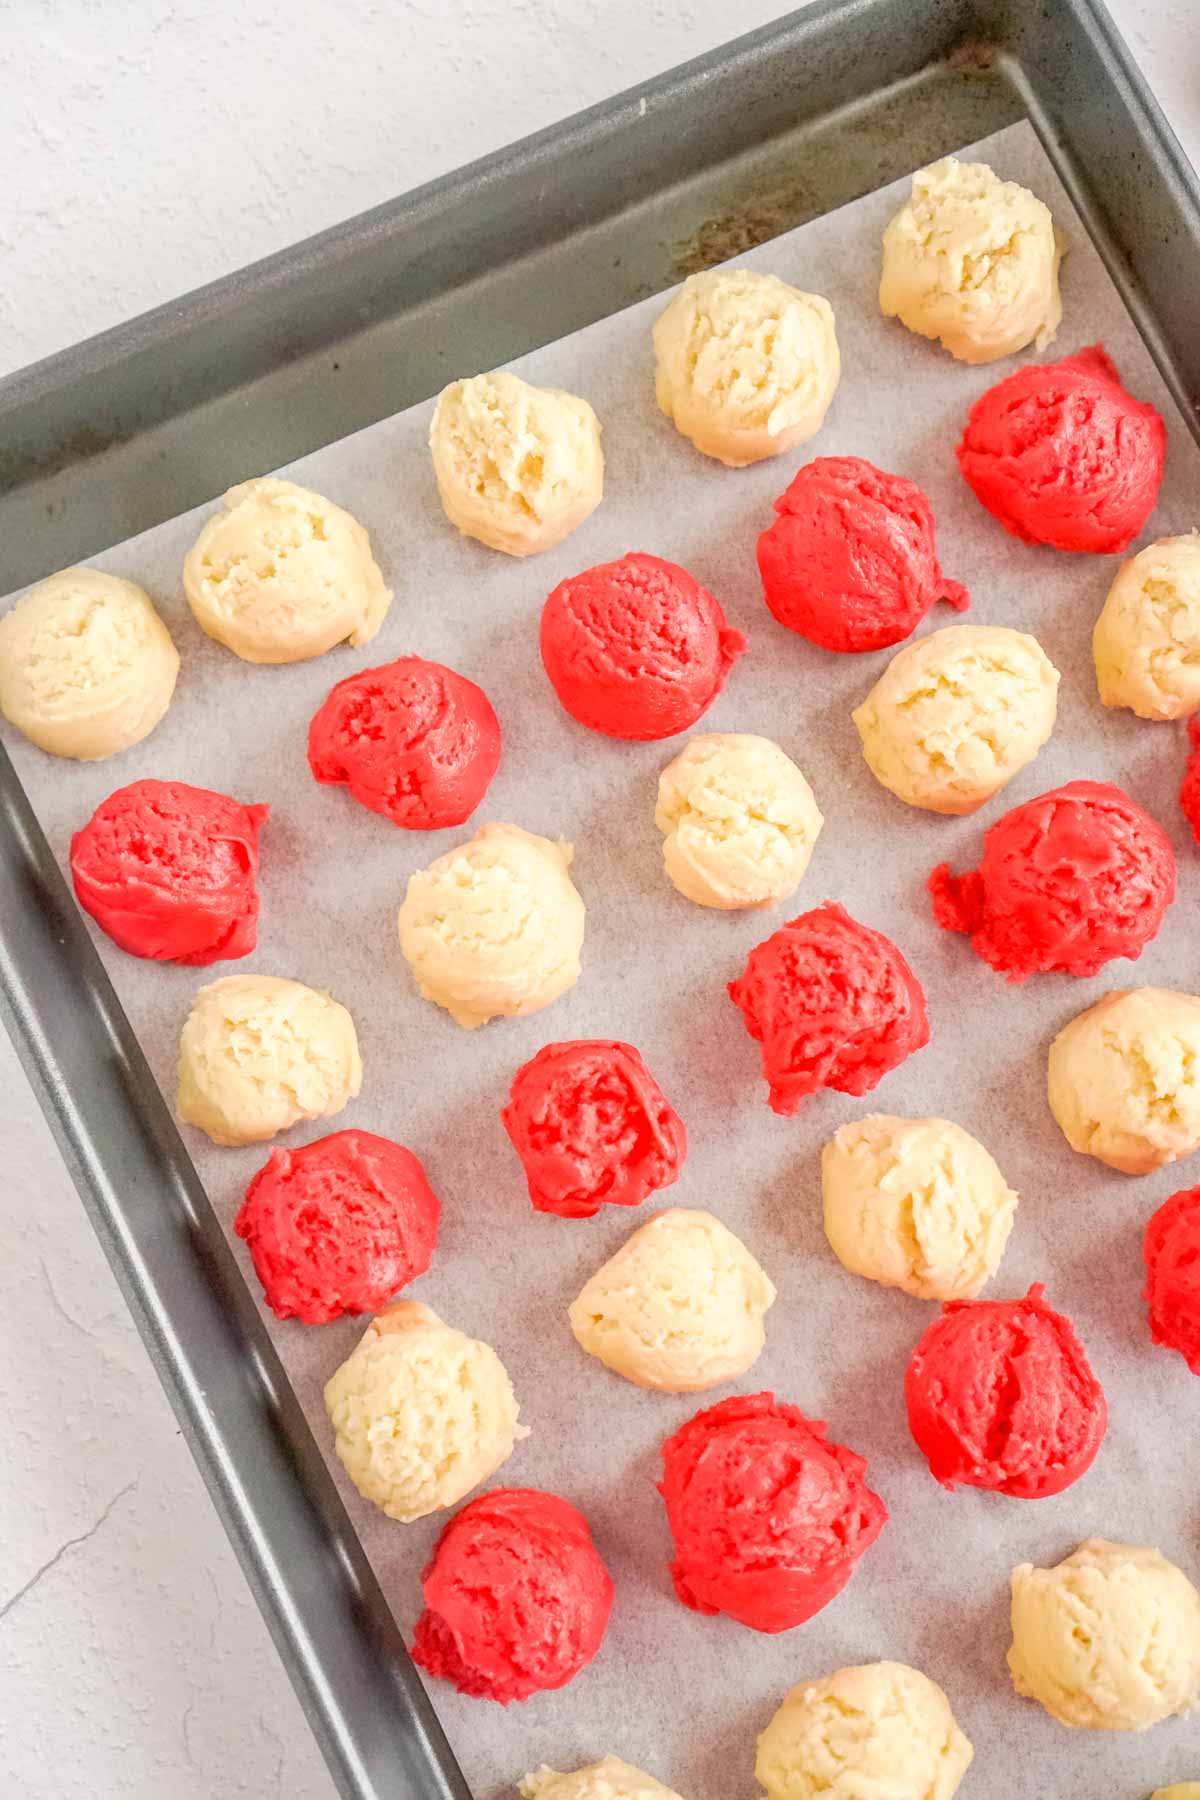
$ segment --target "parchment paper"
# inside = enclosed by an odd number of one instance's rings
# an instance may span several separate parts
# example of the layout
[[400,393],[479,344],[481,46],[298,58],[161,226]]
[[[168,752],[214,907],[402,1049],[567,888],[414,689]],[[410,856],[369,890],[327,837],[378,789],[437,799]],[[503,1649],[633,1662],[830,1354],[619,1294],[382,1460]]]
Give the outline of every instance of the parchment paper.
[[[184,659],[174,707],[147,743],[97,767],[55,761],[5,733],[57,855],[108,791],[141,776],[179,777],[273,807],[263,841],[261,936],[252,959],[202,972],[140,962],[95,938],[164,1090],[173,1096],[178,1031],[201,981],[247,966],[329,988],[355,1015],[366,1069],[362,1096],[331,1125],[297,1128],[292,1144],[347,1125],[389,1133],[418,1151],[445,1206],[441,1248],[413,1293],[499,1350],[533,1431],[496,1479],[558,1490],[584,1508],[617,1585],[614,1618],[597,1661],[568,1688],[504,1710],[431,1683],[436,1705],[479,1800],[495,1800],[542,1759],[565,1769],[613,1750],[657,1773],[690,1800],[752,1796],[754,1741],[788,1686],[852,1662],[887,1657],[913,1662],[943,1684],[977,1754],[962,1791],[973,1799],[1135,1800],[1163,1781],[1200,1776],[1200,1728],[1192,1718],[1137,1736],[1069,1732],[1013,1693],[1005,1667],[1010,1567],[1056,1561],[1089,1533],[1154,1544],[1200,1578],[1200,1382],[1150,1342],[1140,1295],[1143,1222],[1196,1167],[1129,1181],[1068,1150],[1043,1099],[1046,1045],[1063,1022],[1111,987],[1147,983],[1199,989],[1200,869],[1175,798],[1185,750],[1183,731],[1099,707],[1089,637],[1116,561],[1022,547],[984,512],[959,478],[952,451],[970,402],[1020,360],[970,370],[881,317],[875,305],[880,236],[906,181],[803,227],[740,259],[832,299],[844,372],[826,427],[804,451],[733,474],[697,455],[654,407],[649,330],[660,296],[521,360],[521,374],[587,395],[605,424],[605,502],[569,541],[535,561],[514,561],[459,538],[440,514],[426,447],[430,402],[307,457],[290,471],[364,520],[397,598],[377,641],[293,668],[249,668],[202,636],[186,611],[178,573],[207,506],[93,560],[146,586],[161,606]],[[685,1611],[671,1595],[666,1524],[656,1489],[659,1444],[706,1398],[641,1393],[584,1356],[571,1339],[565,1309],[584,1280],[659,1203],[710,1207],[747,1241],[779,1288],[763,1356],[739,1389],[775,1388],[865,1455],[892,1519],[842,1596],[806,1626],[772,1639]],[[1096,1466],[1067,1494],[1037,1503],[936,1486],[908,1435],[901,1394],[907,1355],[935,1309],[842,1271],[820,1226],[819,1148],[839,1124],[871,1110],[948,1116],[982,1137],[1023,1199],[993,1296],[1019,1295],[1036,1279],[1074,1319],[1110,1398],[1111,1426]],[[970,619],[1033,631],[1062,673],[1057,732],[1043,753],[980,817],[946,820],[901,805],[867,773],[849,715],[891,654],[839,657],[811,647],[773,622],[763,605],[753,549],[777,493],[811,454],[859,453],[917,480],[933,499],[942,567],[972,589]],[[466,1034],[418,996],[396,944],[395,915],[408,875],[471,831],[407,835],[308,775],[306,723],[335,680],[409,651],[448,662],[487,686],[505,730],[503,766],[474,824],[498,818],[573,840],[589,924],[581,982],[546,1014]],[[539,664],[536,627],[544,596],[562,576],[634,548],[677,559],[714,591],[752,646],[700,728],[759,732],[779,740],[809,775],[827,822],[797,901],[767,914],[718,915],[687,904],[664,880],[653,810],[657,774],[683,740],[635,747],[589,734],[560,711]],[[1092,981],[1047,976],[1013,989],[932,922],[924,882],[935,862],[972,866],[986,825],[1011,805],[1070,778],[1117,779],[1169,829],[1180,857],[1180,896],[1137,968],[1117,962]],[[777,923],[828,896],[896,938],[926,986],[933,1041],[863,1101],[828,1093],[787,1122],[768,1113],[757,1053],[723,987]],[[612,1034],[636,1043],[687,1122],[691,1152],[679,1183],[643,1208],[574,1223],[535,1215],[498,1116],[513,1071],[548,1040]],[[1050,357],[1104,340],[1129,387],[1167,414],[1170,446],[1160,504],[1142,541],[1200,524],[1200,457],[1029,127],[1021,124],[973,150],[1044,196],[1072,240],[1063,268],[1064,324]],[[403,1527],[361,1501],[330,1461],[405,1632],[419,1613],[419,1573],[445,1516]],[[320,1389],[364,1327],[279,1325],[267,1321],[321,1444],[330,1443]],[[226,1224],[267,1149],[220,1150],[189,1129],[188,1146]],[[923,631],[960,619],[938,606]],[[230,482],[251,475],[231,448]]]

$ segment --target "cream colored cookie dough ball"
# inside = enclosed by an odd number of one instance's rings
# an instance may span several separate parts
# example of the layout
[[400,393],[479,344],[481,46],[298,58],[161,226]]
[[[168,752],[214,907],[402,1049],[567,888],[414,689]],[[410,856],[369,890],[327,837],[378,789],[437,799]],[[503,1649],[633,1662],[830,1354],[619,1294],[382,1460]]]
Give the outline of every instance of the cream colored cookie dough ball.
[[1200,1704],[1200,1594],[1183,1572],[1154,1548],[1140,1548],[1092,1537],[1055,1567],[1044,1569],[1022,1564],[1012,1571],[1012,1644],[1007,1657],[1016,1693],[1037,1700],[1059,1722],[1069,1727],[1139,1732]]
[[1055,724],[1059,675],[1034,637],[1006,627],[948,626],[908,644],[893,658],[865,700],[853,712],[867,766],[881,783],[900,799],[918,808],[951,815],[969,814],[984,804],[1033,759],[1049,737]]
[[1125,562],[1114,579],[1093,634],[1093,652],[1100,698],[1105,706],[1128,708],[1141,718],[1157,720],[1184,718],[1200,708],[1200,531],[1159,540]]
[[395,1520],[409,1522],[456,1504],[501,1468],[527,1430],[518,1423],[519,1408],[508,1374],[494,1350],[443,1322],[429,1308],[412,1300],[394,1303],[374,1319],[356,1348],[325,1385],[324,1404],[335,1433],[335,1451],[358,1492]]
[[748,734],[706,734],[693,737],[660,776],[655,821],[664,836],[663,855],[667,875],[682,896],[702,906],[727,910],[766,907],[794,893],[805,873],[823,820],[810,787],[797,765],[772,740]]
[[1200,998],[1166,989],[1148,987],[1113,991],[1070,1021],[1052,1042],[1048,1062],[1048,1098],[1051,1111],[1071,1147],[1129,1175],[1142,1175],[1191,1154],[1200,1144]]
[[535,387],[510,373],[498,372],[453,382],[439,394],[428,439],[444,514],[459,531],[489,547],[517,557],[535,554],[561,542],[597,508],[603,493],[604,462],[599,421],[588,402],[564,391]]
[[1149,1800],[1200,1800],[1200,1782],[1183,1781],[1154,1791]]
[[514,825],[493,823],[410,878],[398,919],[401,948],[424,997],[445,1009],[460,1026],[471,1030],[498,1016],[524,1016],[541,1010],[573,985],[580,975],[586,910],[571,879],[572,845],[531,834]]
[[263,477],[231,488],[223,497],[223,510],[208,520],[184,562],[183,581],[188,604],[203,631],[252,664],[289,664],[313,658],[346,641],[356,648],[376,637],[393,598],[376,564],[367,531],[352,515],[317,493],[283,479]]
[[832,308],[824,298],[796,289],[774,276],[741,269],[720,269],[694,275],[684,283],[652,327],[658,405],[698,450],[730,467],[742,467],[800,446],[819,430],[839,382],[840,360]]
[[326,994],[290,979],[247,973],[222,978],[199,990],[181,1034],[177,1114],[182,1122],[201,1128],[217,1145],[240,1146],[267,1140],[299,1122],[333,1116],[361,1091],[362,1068],[354,1023],[347,1009]]
[[520,1784],[519,1791],[524,1800],[681,1800],[678,1795],[653,1777],[620,1758],[610,1755],[599,1761],[571,1772],[560,1773],[544,1765],[526,1776]]
[[1052,341],[1062,318],[1058,273],[1062,247],[1047,206],[1023,185],[1000,179],[989,166],[948,157],[914,174],[910,197],[885,230],[879,304],[886,317],[898,317],[911,332],[938,341],[959,360],[981,365],[1010,355],[1035,342],[1040,350]]
[[841,1127],[822,1150],[822,1183],[825,1233],[834,1252],[848,1270],[920,1298],[945,1301],[975,1297],[999,1267],[1014,1220],[1018,1199],[984,1145],[956,1124],[941,1118],[908,1119],[884,1115],[872,1115]]
[[805,1800],[817,1796],[844,1796],[851,1800],[877,1795],[888,1800],[951,1800],[972,1760],[972,1746],[957,1725],[944,1691],[920,1671],[896,1662],[886,1661],[841,1669],[823,1680],[794,1686],[758,1740],[756,1775],[770,1800]]
[[166,714],[175,686],[180,660],[171,638],[147,594],[133,583],[89,568],[69,568],[32,587],[0,621],[0,713],[37,746],[53,755],[80,760],[102,760],[143,740]]
[[581,1348],[639,1387],[679,1393],[697,1392],[740,1377],[754,1364],[765,1343],[763,1317],[776,1298],[775,1288],[746,1246],[713,1215],[700,1210],[667,1209],[651,1218],[592,1276],[568,1311],[572,1330]]

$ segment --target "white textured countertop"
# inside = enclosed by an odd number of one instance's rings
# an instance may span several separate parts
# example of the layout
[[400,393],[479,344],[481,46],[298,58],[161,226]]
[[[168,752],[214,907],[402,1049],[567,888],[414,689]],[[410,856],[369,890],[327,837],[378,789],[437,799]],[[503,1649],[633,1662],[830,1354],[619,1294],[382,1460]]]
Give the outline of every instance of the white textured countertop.
[[[256,11],[237,1],[79,0],[53,11],[34,0],[0,0],[0,267],[0,372],[41,356],[360,210],[779,14],[777,0],[457,0],[353,0]],[[330,1800],[334,1791],[120,1297],[8,1043],[0,1034],[0,1132],[7,1181],[0,1216],[0,1519],[0,1793],[26,1800],[226,1800],[226,1796]],[[1200,166],[1200,7],[1195,0],[1110,0],[1110,5],[1192,161]]]

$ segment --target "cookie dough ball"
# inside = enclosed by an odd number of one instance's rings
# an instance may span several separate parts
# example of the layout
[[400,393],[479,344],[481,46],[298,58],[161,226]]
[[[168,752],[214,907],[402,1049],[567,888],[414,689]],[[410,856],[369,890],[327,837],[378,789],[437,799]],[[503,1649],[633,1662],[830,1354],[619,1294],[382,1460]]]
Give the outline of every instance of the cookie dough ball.
[[1200,1144],[1200,998],[1166,989],[1147,987],[1112,991],[1068,1023],[1051,1044],[1048,1065],[1048,1098],[1051,1111],[1071,1147],[1129,1175],[1141,1175],[1191,1154]]
[[519,1792],[524,1800],[680,1800],[680,1796],[650,1775],[615,1756],[609,1755],[597,1762],[564,1774],[544,1766],[526,1776],[519,1785]]
[[746,1246],[710,1212],[669,1208],[650,1219],[592,1276],[569,1309],[571,1328],[580,1346],[620,1376],[641,1387],[676,1393],[698,1392],[742,1376],[753,1365],[765,1345],[763,1317],[776,1298],[775,1288]]
[[819,430],[840,380],[840,361],[832,308],[824,298],[798,290],[773,276],[742,269],[717,269],[689,277],[654,324],[655,392],[660,408],[699,450],[729,467],[740,468],[800,446]]
[[926,495],[915,484],[856,457],[824,457],[803,466],[775,504],[776,520],[758,539],[757,558],[767,606],[778,621],[820,647],[847,654],[884,648],[908,636],[938,599],[963,611],[969,603],[966,587],[943,576],[936,555],[933,513]]
[[1014,1222],[1018,1198],[983,1145],[958,1125],[941,1118],[909,1119],[875,1114],[841,1127],[822,1152],[822,1183],[825,1233],[834,1252],[848,1270],[922,1299],[946,1301],[974,1297],[998,1269]]
[[511,373],[495,372],[452,383],[439,395],[430,430],[429,442],[439,494],[447,518],[464,535],[517,558],[534,554],[560,543],[594,511],[602,499],[604,468],[600,423],[588,402],[569,393],[532,386]]
[[531,1203],[536,1210],[569,1218],[592,1217],[604,1205],[639,1206],[650,1193],[675,1182],[687,1153],[686,1130],[635,1047],[615,1040],[579,1040],[547,1045],[517,1072],[501,1119],[525,1171]]
[[762,1065],[772,1111],[793,1117],[808,1096],[826,1087],[859,1096],[873,1089],[884,1076],[930,1040],[922,987],[897,946],[883,935],[857,922],[839,904],[829,902],[788,922],[751,952],[742,976],[728,985],[729,995],[743,1015],[748,1033],[762,1045]]
[[465,1507],[444,1530],[422,1577],[425,1609],[416,1627],[412,1658],[431,1675],[451,1681],[461,1693],[506,1704],[566,1685],[593,1659],[601,1644],[612,1608],[613,1584],[594,1546],[583,1514],[559,1496],[532,1489],[500,1489],[484,1494]]
[[851,1450],[826,1440],[824,1421],[809,1421],[797,1408],[780,1402],[769,1392],[729,1399],[697,1414],[663,1445],[664,1475],[660,1485],[676,1550],[671,1571],[677,1595],[685,1606],[704,1614],[723,1613],[754,1630],[770,1634],[794,1628],[816,1614],[840,1592],[889,1517],[885,1505],[865,1484],[866,1461]]
[[324,785],[345,786],[359,803],[406,830],[432,830],[462,824],[482,802],[499,764],[502,740],[498,721],[484,690],[454,670],[411,655],[349,677],[337,684],[313,717],[308,734],[308,762],[314,778]]
[[270,811],[266,805],[243,806],[226,795],[176,782],[147,779],[113,791],[71,841],[70,868],[78,902],[119,947],[139,957],[197,966],[243,957],[255,949],[260,905],[256,882],[259,865],[258,835]]
[[1200,719],[1192,719],[1187,723],[1188,740],[1191,747],[1186,763],[1179,794],[1180,806],[1188,822],[1195,840],[1200,844]]
[[853,715],[867,766],[884,787],[910,805],[942,814],[965,815],[980,808],[1032,760],[1050,736],[1055,723],[1059,674],[1033,636],[1007,628],[986,626],[948,626],[900,650]]
[[1043,1286],[1035,1283],[1022,1301],[952,1301],[917,1342],[906,1373],[905,1393],[910,1429],[936,1480],[951,1491],[960,1483],[1024,1499],[1038,1499],[1062,1492],[1090,1469],[1105,1434],[1108,1416],[1105,1397],[1070,1320],[1045,1303]]
[[792,895],[804,876],[823,821],[809,784],[795,763],[772,740],[748,734],[709,734],[694,737],[661,774],[654,822],[664,835],[663,856],[667,875],[680,894],[699,905],[724,910],[765,908]]
[[1069,1727],[1140,1732],[1200,1704],[1200,1595],[1187,1577],[1158,1551],[1092,1538],[1052,1569],[1020,1565],[1012,1573],[1012,1642],[1007,1659],[1017,1694],[1038,1700],[1057,1721]]
[[597,566],[560,583],[545,601],[540,628],[540,649],[544,668],[563,708],[581,724],[610,737],[645,742],[671,736],[695,724],[719,694],[733,665],[748,647],[744,635],[728,626],[719,602],[680,566],[644,553],[631,553],[615,562]]
[[973,405],[956,454],[962,474],[984,507],[1012,534],[1023,541],[1070,551],[1106,554],[1124,551],[1143,528],[1156,503],[1165,456],[1165,427],[1157,409],[1132,397],[1121,384],[1117,370],[1099,344],[1056,363],[1028,364],[984,393]]
[[415,1301],[400,1301],[378,1314],[357,1346],[324,1387],[324,1404],[335,1433],[335,1451],[358,1492],[392,1518],[406,1523],[452,1506],[497,1471],[528,1431],[518,1423],[519,1408],[508,1374],[494,1350],[442,1322],[429,1308]]
[[410,878],[398,920],[400,946],[424,997],[447,1011],[456,1023],[469,1031],[499,1016],[525,1016],[543,1009],[574,985],[580,974],[586,909],[569,873],[574,851],[569,843],[550,841],[513,825],[493,823]]
[[349,1130],[331,1134],[294,1151],[277,1147],[250,1183],[234,1226],[236,1235],[246,1241],[268,1305],[279,1319],[297,1318],[308,1324],[327,1323],[347,1313],[379,1312],[396,1293],[428,1269],[437,1240],[441,1208],[418,1158],[402,1145],[368,1132]]
[[944,1691],[919,1670],[891,1661],[841,1669],[820,1682],[798,1684],[789,1693],[758,1741],[756,1773],[770,1800],[815,1800],[815,1796],[886,1796],[888,1800],[952,1800],[974,1755],[971,1745],[957,1725]]
[[1196,1782],[1186,1781],[1156,1790],[1150,1800],[1200,1800],[1200,1781]]
[[1093,632],[1093,652],[1100,699],[1105,706],[1128,709],[1147,720],[1178,719],[1200,709],[1200,531],[1186,535],[1161,539],[1124,563],[1113,582]]
[[897,317],[914,334],[939,341],[959,361],[982,365],[1013,354],[1034,342],[1040,351],[1055,338],[1062,314],[1058,277],[1062,247],[1047,206],[1023,185],[1000,179],[989,166],[948,157],[914,174],[910,198],[890,222],[884,234],[879,303],[885,317]]
[[217,1145],[238,1146],[264,1141],[302,1121],[335,1116],[361,1089],[362,1069],[354,1023],[348,1011],[328,995],[293,980],[249,973],[225,977],[199,990],[181,1034],[177,1112],[181,1122],[201,1128]]
[[1193,1374],[1200,1376],[1200,1187],[1175,1193],[1152,1215],[1144,1234],[1143,1251],[1147,1280],[1143,1296],[1148,1304],[1152,1341],[1181,1355]]
[[266,478],[239,483],[223,496],[223,510],[208,520],[184,562],[183,583],[188,602],[200,628],[250,664],[290,664],[318,656],[345,641],[358,648],[376,637],[393,598],[376,564],[367,532],[354,517],[322,496],[284,479]]
[[943,929],[969,934],[974,952],[1013,983],[1040,972],[1059,971],[1081,978],[1094,975],[1114,958],[1137,959],[1159,930],[1166,909],[1175,896],[1176,868],[1173,848],[1164,830],[1119,787],[1105,783],[1076,780],[1015,808],[988,827],[980,867],[956,878],[945,863],[933,870],[929,883],[935,919]]
[[147,594],[132,583],[90,568],[69,568],[32,587],[0,621],[0,713],[37,746],[50,754],[83,761],[103,760],[145,739],[165,715],[173,694],[179,666],[178,652]]

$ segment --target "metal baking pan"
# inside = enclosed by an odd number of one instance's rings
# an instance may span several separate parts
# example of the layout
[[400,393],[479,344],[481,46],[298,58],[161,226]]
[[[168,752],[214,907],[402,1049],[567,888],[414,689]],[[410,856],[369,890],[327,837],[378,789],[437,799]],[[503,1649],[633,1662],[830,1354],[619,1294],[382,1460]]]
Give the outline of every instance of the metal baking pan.
[[[1098,0],[826,0],[509,149],[0,382],[0,593],[13,589],[209,499],[234,481],[284,463],[430,395],[452,375],[504,362],[873,189],[920,164],[1024,117],[1032,121],[1194,432],[1200,435],[1200,342],[1191,299],[1200,265],[1200,194],[1195,177]],[[182,1143],[7,757],[0,747],[0,1008],[343,1795],[355,1800],[470,1800],[466,1786]]]

